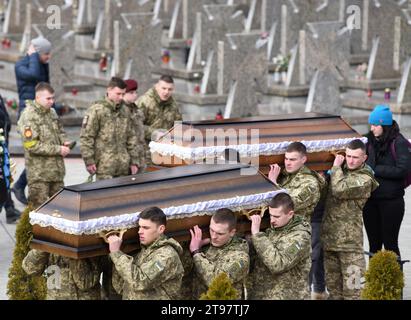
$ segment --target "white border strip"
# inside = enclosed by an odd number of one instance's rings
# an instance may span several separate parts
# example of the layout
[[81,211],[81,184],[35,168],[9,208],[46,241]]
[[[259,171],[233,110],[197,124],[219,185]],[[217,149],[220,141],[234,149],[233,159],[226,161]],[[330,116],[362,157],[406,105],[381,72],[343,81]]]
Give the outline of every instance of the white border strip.
[[[181,159],[195,161],[210,158],[217,158],[221,156],[227,148],[236,150],[240,155],[240,157],[247,157],[266,156],[283,154],[288,146],[288,145],[294,141],[287,141],[275,143],[250,144],[246,144],[223,146],[215,146],[191,148],[192,147],[184,147],[173,144],[161,143],[152,141],[149,145],[151,154],[152,153],[156,152],[163,156],[175,156]],[[352,138],[333,139],[327,140],[301,141],[306,147],[309,153],[315,152],[330,151],[338,150],[346,147],[347,144],[353,140],[359,139],[365,143],[367,142],[367,137],[354,137]]]
[[[75,235],[88,234],[94,234],[106,230],[129,228],[135,227],[139,216],[140,212],[125,214],[109,217],[105,216],[100,218],[85,220],[87,221],[74,221],[48,215],[33,211],[29,215],[31,224],[43,227],[52,227],[58,230],[66,233]],[[173,207],[163,208],[164,212],[169,219],[174,219],[211,214],[215,211],[222,208],[229,208],[235,211],[242,209],[249,209],[257,207],[265,203],[266,199],[270,199],[277,194],[287,192],[283,189],[275,191],[223,199],[200,202]]]

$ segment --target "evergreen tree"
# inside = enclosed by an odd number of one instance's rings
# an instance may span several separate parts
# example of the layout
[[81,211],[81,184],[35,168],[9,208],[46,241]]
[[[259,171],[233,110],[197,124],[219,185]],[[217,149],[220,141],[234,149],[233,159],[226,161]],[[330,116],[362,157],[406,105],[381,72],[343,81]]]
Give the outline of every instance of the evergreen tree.
[[9,270],[9,279],[7,287],[7,294],[11,300],[41,300],[46,298],[47,289],[46,286],[46,279],[42,276],[30,276],[26,274],[22,267],[22,261],[30,250],[29,245],[32,238],[32,227],[29,221],[29,213],[32,209],[28,206],[22,214],[16,229],[16,243],[14,251],[12,264]]
[[383,250],[376,253],[370,260],[369,267],[365,275],[366,282],[364,290],[362,292],[362,299],[371,300],[401,300],[401,293],[404,286],[404,276],[397,259],[397,255],[393,252]]
[[221,273],[213,280],[209,287],[208,291],[200,296],[200,300],[236,300],[238,296],[238,292],[233,286],[231,281],[226,273]]

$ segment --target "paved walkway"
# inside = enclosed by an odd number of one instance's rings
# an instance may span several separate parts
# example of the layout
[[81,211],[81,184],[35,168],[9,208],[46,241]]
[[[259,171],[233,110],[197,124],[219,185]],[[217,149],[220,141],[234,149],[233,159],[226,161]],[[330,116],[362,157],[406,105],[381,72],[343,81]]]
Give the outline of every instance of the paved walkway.
[[[7,225],[5,222],[5,216],[4,211],[0,214],[0,299],[2,300],[7,299],[6,290],[7,285],[8,271],[12,258],[14,245],[15,241],[14,237],[15,231],[15,225]],[[400,236],[400,247],[403,258],[411,260],[411,186],[406,193],[406,214],[402,226]],[[81,159],[72,158],[70,159],[66,159],[66,177],[65,184],[70,185],[82,183],[86,180],[88,175]],[[411,263],[409,263],[404,265],[405,277],[405,282],[404,299],[411,300]],[[17,165],[17,178],[23,169],[24,161],[22,158],[16,158],[15,161]],[[23,210],[24,208],[16,199],[15,201],[16,206],[19,210]],[[364,239],[365,243],[365,248],[368,248],[367,239]]]

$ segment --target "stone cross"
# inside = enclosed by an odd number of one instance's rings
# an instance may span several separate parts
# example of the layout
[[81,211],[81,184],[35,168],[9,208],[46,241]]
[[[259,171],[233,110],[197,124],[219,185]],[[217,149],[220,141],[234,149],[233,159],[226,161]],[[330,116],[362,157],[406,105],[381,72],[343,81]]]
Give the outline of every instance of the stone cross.
[[214,0],[176,0],[173,9],[170,25],[167,36],[171,39],[189,39],[193,37],[194,32],[196,25],[196,13],[201,12],[203,4],[204,5],[214,4]]
[[207,84],[207,93],[216,93],[217,89],[217,72],[218,65],[217,61],[218,45],[218,41],[224,41],[227,33],[234,32],[240,32],[244,30],[244,26],[243,22],[244,16],[242,11],[236,11],[234,6],[230,5],[204,5],[202,12],[197,14],[197,22],[196,35],[198,38],[198,46],[196,49],[196,62],[205,66],[208,61],[209,77],[206,78]]
[[311,81],[309,92],[306,104],[305,112],[315,112],[332,114],[336,115],[340,115],[342,107],[339,86],[339,82],[335,74],[331,68],[325,68],[327,69],[317,70],[315,73]]
[[25,24],[26,10],[27,4],[31,4],[31,0],[9,0],[5,9],[4,21],[3,26],[2,33],[7,34],[20,34],[24,32]]
[[394,52],[394,70],[400,71],[402,66],[411,54],[411,9],[402,9],[403,16],[399,17],[396,17],[395,22]]
[[367,29],[367,32],[363,32],[366,37],[363,41],[371,51],[368,66],[366,78],[370,80],[399,78],[399,73],[394,68],[394,52],[395,30],[395,18],[402,15],[401,8],[396,1],[392,0],[376,1],[378,0],[365,0],[364,5],[369,17]]
[[76,25],[79,29],[83,28],[92,27],[96,27],[97,22],[100,12],[104,12],[104,1],[98,0],[79,0],[78,5],[76,21]]
[[160,20],[155,19],[154,13],[132,13],[128,14],[121,14],[121,19],[118,23],[119,26],[115,36],[114,58],[116,67],[115,74],[120,77],[125,78],[133,78],[137,80],[139,84],[139,91],[143,93],[152,86],[152,77],[151,75],[155,65],[161,64],[161,46],[162,24]]
[[230,34],[225,35],[227,40],[224,49],[223,83],[222,92],[228,92],[229,95],[225,112],[225,117],[242,117],[256,114],[256,109],[258,102],[256,92],[265,90],[267,74],[266,46],[269,40],[261,38],[261,34],[258,30],[257,32]]
[[104,12],[100,12],[97,21],[96,30],[93,39],[93,48],[97,50],[111,50],[113,47],[113,21],[119,21],[121,13],[130,13],[151,12],[153,13],[156,6],[156,1],[152,0],[105,0]]
[[325,22],[307,23],[307,29],[305,39],[305,80],[311,79],[310,87],[305,112],[314,112],[327,113],[340,115],[342,106],[340,96],[340,81],[347,79],[349,74],[349,64],[350,42],[349,31],[342,22],[334,21]]
[[317,70],[322,70],[327,69],[334,73],[337,79],[341,81],[348,78],[349,70],[350,37],[347,29],[345,28],[343,23],[336,21],[325,21],[323,22],[307,23],[306,27],[305,50],[305,78],[307,82],[309,81]]
[[405,66],[404,71],[402,77],[400,86],[398,90],[397,101],[398,104],[402,104],[406,103],[411,104],[411,57],[409,57],[405,63]]
[[33,37],[42,36],[48,39],[52,45],[52,55],[49,66],[50,78],[50,83],[53,87],[55,91],[55,95],[57,99],[61,97],[64,91],[64,85],[69,82],[74,82],[73,77],[74,79],[74,32],[70,29],[71,25],[62,24],[61,29],[49,29],[47,25],[41,24],[32,24],[32,33]]
[[305,28],[305,24],[308,22],[331,21],[339,21],[342,1],[332,0],[334,1],[318,0],[311,1],[303,0],[281,0],[280,29],[279,27],[280,39],[280,53],[287,55],[297,42],[299,37],[299,31]]

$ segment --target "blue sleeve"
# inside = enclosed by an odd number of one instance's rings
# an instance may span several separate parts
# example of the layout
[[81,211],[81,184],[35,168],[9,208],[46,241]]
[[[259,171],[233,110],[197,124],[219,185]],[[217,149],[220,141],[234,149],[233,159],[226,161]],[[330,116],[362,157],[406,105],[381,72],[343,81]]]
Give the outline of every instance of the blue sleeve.
[[29,60],[29,62],[28,66],[20,63],[17,63],[15,67],[16,78],[31,81],[40,80],[39,78],[41,74],[40,68],[41,68],[40,64],[39,55],[38,53],[33,53],[32,55],[28,56]]

